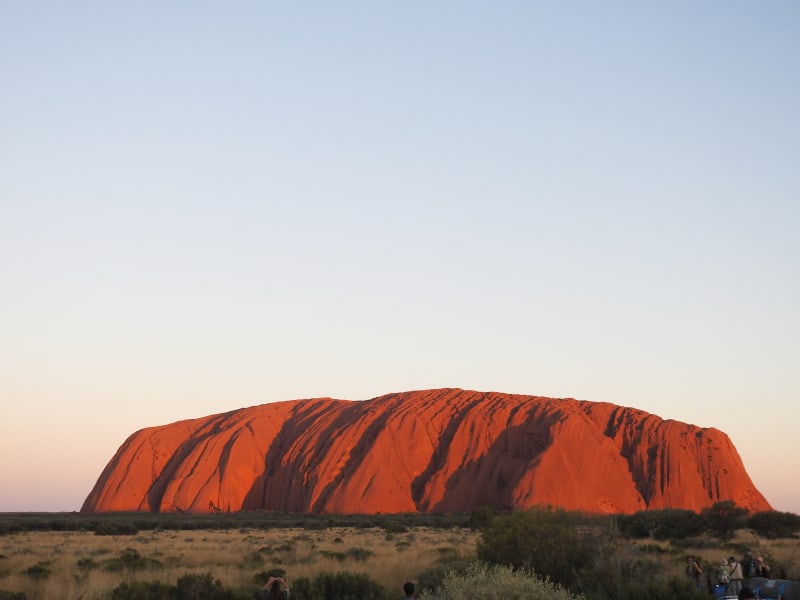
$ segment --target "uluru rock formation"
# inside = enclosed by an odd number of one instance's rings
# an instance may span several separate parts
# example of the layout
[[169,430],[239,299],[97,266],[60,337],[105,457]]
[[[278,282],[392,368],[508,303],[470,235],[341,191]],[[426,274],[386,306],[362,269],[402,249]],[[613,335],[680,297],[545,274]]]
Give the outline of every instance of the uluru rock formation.
[[724,432],[660,418],[640,410],[607,403],[446,389],[391,394],[364,401],[309,399],[272,403],[141,430],[130,436],[111,459],[82,506],[82,512],[128,511],[191,512],[258,510],[344,514],[427,512],[468,512],[477,506],[521,509],[543,504],[595,513],[631,513],[647,509],[678,508],[699,510],[721,500],[729,500],[754,513],[771,507],[752,483],[733,444]]

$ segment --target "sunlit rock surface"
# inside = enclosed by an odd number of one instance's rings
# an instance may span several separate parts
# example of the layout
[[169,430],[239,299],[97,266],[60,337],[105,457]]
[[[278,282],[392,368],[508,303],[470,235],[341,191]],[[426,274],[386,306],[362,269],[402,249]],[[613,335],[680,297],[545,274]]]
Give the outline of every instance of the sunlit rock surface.
[[192,512],[259,510],[345,514],[424,512],[466,512],[484,504],[506,509],[547,505],[596,513],[631,513],[646,509],[677,508],[699,510],[721,500],[731,500],[750,511],[770,510],[770,505],[754,486],[728,436],[721,431],[663,419],[637,409],[596,402],[447,389],[390,394],[366,401],[307,399],[267,404],[141,430],[130,436],[107,465],[81,508],[85,512],[125,511]]

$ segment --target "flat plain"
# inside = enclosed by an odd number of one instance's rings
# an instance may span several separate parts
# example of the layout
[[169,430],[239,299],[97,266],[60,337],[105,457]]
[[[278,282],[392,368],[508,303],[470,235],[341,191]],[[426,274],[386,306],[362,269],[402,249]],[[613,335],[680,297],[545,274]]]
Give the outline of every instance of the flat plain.
[[146,531],[135,535],[99,536],[91,532],[27,531],[0,536],[0,590],[25,592],[29,600],[49,598],[79,598],[86,600],[107,597],[109,592],[124,582],[151,581],[174,584],[181,575],[209,573],[226,586],[240,588],[257,586],[253,578],[261,572],[283,569],[289,582],[303,576],[313,578],[319,573],[345,571],[366,574],[391,589],[400,589],[404,581],[412,579],[445,556],[473,556],[478,533],[465,528],[418,528],[402,533],[391,533],[377,528],[335,528],[320,530],[295,529],[179,530]]
[[[465,527],[410,527],[394,533],[381,527],[334,527],[313,529],[299,528],[159,529],[142,531],[132,535],[97,535],[91,531],[22,531],[0,535],[0,590],[26,593],[28,600],[51,598],[95,600],[109,597],[112,590],[125,582],[159,582],[173,586],[181,576],[188,574],[209,574],[228,588],[257,591],[259,575],[279,569],[284,572],[290,583],[300,577],[314,578],[318,574],[344,571],[364,574],[391,590],[399,590],[405,580],[418,581],[419,576],[434,566],[475,556],[479,532]],[[711,575],[720,559],[733,555],[739,556],[743,547],[783,567],[788,578],[795,579],[800,571],[800,540],[793,538],[770,540],[762,538],[747,530],[740,530],[734,539],[724,543],[712,538],[698,538],[696,546],[641,540],[626,540],[624,553],[630,558],[645,556],[660,563],[665,572],[682,577],[686,555],[697,556]]]

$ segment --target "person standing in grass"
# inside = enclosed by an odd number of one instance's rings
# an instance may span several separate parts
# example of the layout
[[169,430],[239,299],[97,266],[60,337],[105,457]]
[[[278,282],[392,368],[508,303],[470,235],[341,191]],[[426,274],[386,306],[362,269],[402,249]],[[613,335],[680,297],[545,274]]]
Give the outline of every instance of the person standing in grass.
[[698,591],[702,591],[703,589],[701,578],[703,573],[702,569],[699,564],[692,556],[687,558],[686,575],[689,579],[693,581],[695,587]]
[[718,578],[719,586],[717,586],[718,592],[714,595],[722,596],[727,595],[731,584],[730,581],[730,566],[727,559],[722,559],[720,563]]
[[738,595],[743,587],[743,577],[742,566],[734,557],[730,557],[729,561],[730,569],[730,576],[731,588],[733,595]]
[[755,564],[755,576],[765,578],[769,578],[770,571],[770,567],[764,561],[763,557],[757,556]]
[[412,600],[416,597],[414,595],[415,589],[414,584],[410,582],[406,582],[403,586],[404,596],[404,600]]
[[262,597],[268,600],[288,600],[289,594],[289,586],[283,577],[276,577],[270,576],[267,582],[262,589]]

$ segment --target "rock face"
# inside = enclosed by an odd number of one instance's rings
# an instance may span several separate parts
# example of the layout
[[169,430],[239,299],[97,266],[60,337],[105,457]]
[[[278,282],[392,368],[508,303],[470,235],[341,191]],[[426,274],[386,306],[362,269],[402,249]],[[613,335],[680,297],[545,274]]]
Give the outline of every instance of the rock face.
[[542,504],[595,513],[631,513],[646,509],[678,508],[699,510],[721,500],[730,500],[752,512],[771,509],[769,504],[754,486],[729,438],[721,431],[663,419],[639,410],[606,403],[445,389],[391,394],[363,402],[325,398],[278,402],[141,430],[130,436],[107,465],[82,507],[83,512],[123,511],[192,512],[259,510],[345,514],[424,512],[467,512],[478,506],[526,508]]

